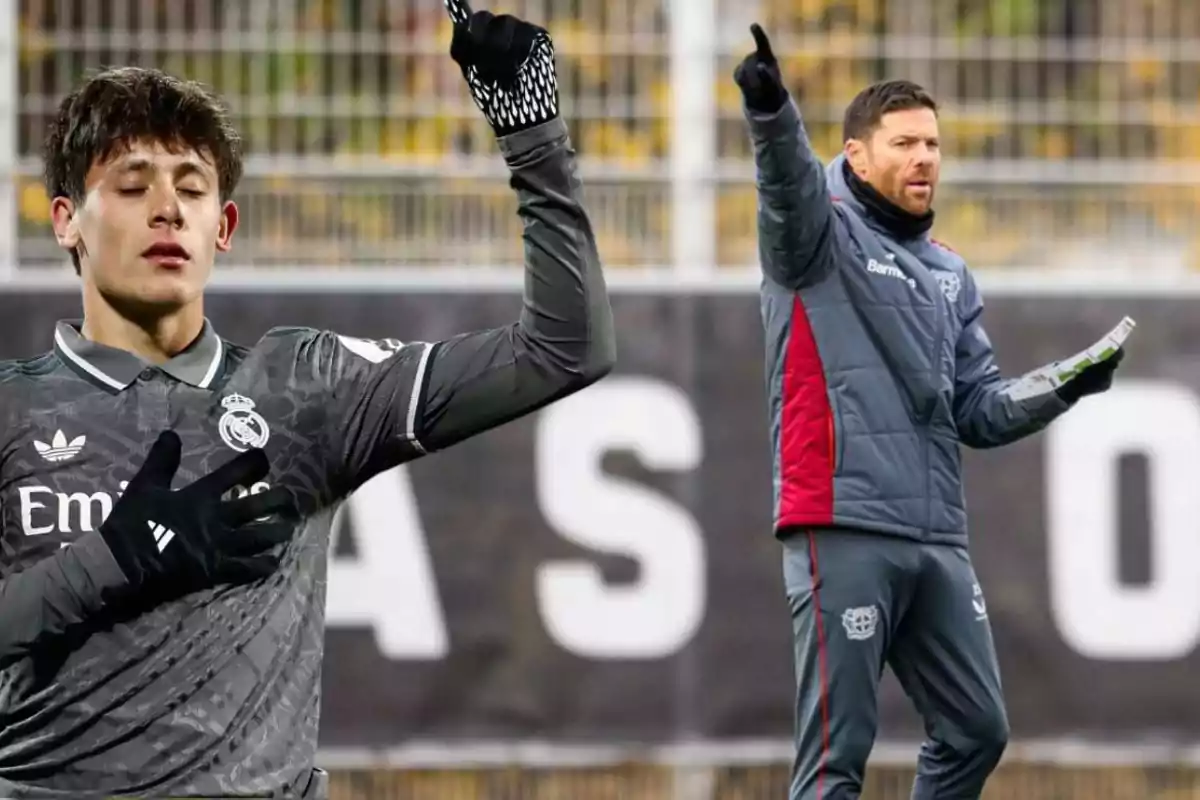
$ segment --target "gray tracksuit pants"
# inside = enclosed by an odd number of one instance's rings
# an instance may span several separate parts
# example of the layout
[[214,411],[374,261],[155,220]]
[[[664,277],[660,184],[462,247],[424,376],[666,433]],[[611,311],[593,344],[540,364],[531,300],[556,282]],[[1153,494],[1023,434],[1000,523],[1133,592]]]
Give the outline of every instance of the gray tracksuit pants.
[[924,720],[927,739],[921,750],[912,800],[976,800],[1005,748],[1008,730],[998,666],[985,603],[966,549],[847,530],[801,530],[784,535],[784,576],[793,625],[796,680],[796,751],[790,793],[791,800],[853,800],[860,797],[867,759],[873,745],[877,726],[877,691],[885,664],[890,666]]

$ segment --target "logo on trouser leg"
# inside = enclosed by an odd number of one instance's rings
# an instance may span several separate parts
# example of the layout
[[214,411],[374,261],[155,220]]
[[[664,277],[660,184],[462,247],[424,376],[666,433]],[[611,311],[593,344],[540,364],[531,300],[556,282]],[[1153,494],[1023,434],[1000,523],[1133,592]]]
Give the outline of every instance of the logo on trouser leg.
[[983,596],[983,592],[979,583],[975,582],[973,586],[973,594],[972,605],[975,612],[977,621],[987,620],[987,611],[986,602]]
[[874,605],[845,609],[842,615],[842,622],[848,638],[852,640],[865,640],[871,638],[875,633],[878,620],[878,608]]

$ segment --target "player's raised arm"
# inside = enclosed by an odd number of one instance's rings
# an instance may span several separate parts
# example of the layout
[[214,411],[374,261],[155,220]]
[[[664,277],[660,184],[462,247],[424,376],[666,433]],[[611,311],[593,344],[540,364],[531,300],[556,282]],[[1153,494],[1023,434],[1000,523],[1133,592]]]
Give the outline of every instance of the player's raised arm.
[[559,118],[553,46],[546,30],[511,16],[472,11],[462,3],[446,0],[454,25],[451,55],[461,69],[475,101],[494,130],[510,173],[524,230],[525,274],[523,299],[517,320],[504,327],[467,333],[437,343],[402,346],[389,356],[379,343],[354,344],[354,340],[325,334],[314,350],[333,384],[335,417],[330,428],[339,488],[346,492],[377,471],[423,453],[435,451],[522,416],[593,383],[611,370],[616,356],[613,320],[592,226],[584,206],[574,152],[565,123]]
[[754,150],[757,175],[759,257],[765,276],[783,287],[795,290],[824,279],[833,266],[834,214],[822,163],[812,149],[798,109],[784,86],[779,64],[763,29],[756,24],[750,27],[757,47],[736,68],[734,78],[744,96],[744,109]]
[[565,123],[559,118],[553,46],[547,31],[511,16],[495,16],[485,11],[469,13],[461,3],[447,0],[456,21],[451,55],[460,65],[475,100],[496,133],[518,200],[518,212],[524,224],[525,280],[523,304],[518,320],[509,327],[465,335],[434,346],[418,424],[418,435],[428,448],[443,447],[526,413],[584,387],[607,374],[615,362],[615,338],[610,306],[592,227],[584,206],[574,153]]

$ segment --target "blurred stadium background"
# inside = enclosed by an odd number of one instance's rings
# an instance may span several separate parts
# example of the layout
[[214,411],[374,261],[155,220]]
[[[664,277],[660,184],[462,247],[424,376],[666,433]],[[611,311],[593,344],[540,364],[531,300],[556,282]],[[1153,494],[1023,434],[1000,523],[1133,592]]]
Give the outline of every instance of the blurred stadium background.
[[[841,110],[858,87],[885,76],[906,75],[926,85],[945,106],[944,126],[951,163],[940,200],[939,235],[983,269],[1053,265],[1057,269],[1119,269],[1113,248],[1133,248],[1146,269],[1188,270],[1200,263],[1200,233],[1191,223],[1200,207],[1200,114],[1200,6],[1185,0],[705,0],[682,4],[675,26],[667,0],[510,0],[504,8],[546,22],[557,42],[564,108],[581,155],[606,262],[612,267],[660,267],[672,263],[673,199],[714,221],[712,241],[693,229],[691,269],[738,269],[754,262],[753,185],[736,89],[727,76],[747,45],[747,22],[758,19],[773,33],[818,150],[827,157],[839,148]],[[264,267],[300,265],[492,265],[516,261],[518,225],[491,138],[447,58],[448,25],[439,0],[9,0],[16,29],[21,263],[50,267],[62,261],[46,231],[47,205],[37,181],[37,146],[56,101],[88,66],[118,63],[152,64],[213,84],[229,99],[243,126],[252,157],[241,197],[248,214],[237,262]]]
[[[1011,272],[1071,286],[1105,277],[1185,282],[1200,260],[1200,5],[1190,0],[622,0],[506,0],[493,6],[546,24],[557,43],[563,107],[578,149],[608,274],[654,272],[699,282],[752,275],[755,264],[753,173],[731,69],[749,45],[747,24],[760,20],[771,34],[818,151],[827,158],[839,150],[842,107],[863,84],[883,77],[908,76],[928,86],[943,105],[946,164],[936,232],[996,284]],[[12,177],[0,211],[3,275],[13,281],[73,280],[48,231],[48,204],[39,181],[38,146],[58,100],[88,68],[111,64],[150,64],[215,86],[231,103],[252,154],[239,196],[244,219],[233,263],[259,275],[290,280],[310,269],[337,288],[337,272],[420,270],[433,285],[445,274],[520,267],[520,230],[502,162],[446,51],[450,33],[440,0],[2,0],[0,26],[0,178]],[[621,760],[612,764],[455,764],[452,750],[423,764],[334,763],[334,798],[652,800],[754,800],[786,796],[786,746],[760,757]],[[1200,772],[1116,746],[1104,759],[1049,756],[1032,746],[1014,748],[986,797],[998,800],[1179,800],[1200,796]],[[906,752],[874,764],[868,798],[906,798],[911,775]]]

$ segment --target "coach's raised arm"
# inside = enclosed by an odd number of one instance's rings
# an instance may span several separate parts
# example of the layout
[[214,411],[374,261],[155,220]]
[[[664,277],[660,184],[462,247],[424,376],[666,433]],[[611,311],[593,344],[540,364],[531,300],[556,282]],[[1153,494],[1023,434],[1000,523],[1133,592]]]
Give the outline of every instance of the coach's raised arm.
[[795,290],[823,279],[832,267],[831,251],[834,235],[834,218],[823,165],[812,150],[797,107],[792,101],[783,83],[780,68],[764,30],[757,23],[751,27],[757,49],[745,57],[735,70],[734,78],[743,93],[744,108],[754,149],[757,174],[759,251],[762,268],[767,277],[783,287]]

